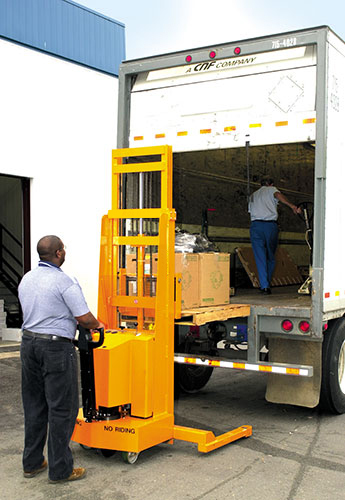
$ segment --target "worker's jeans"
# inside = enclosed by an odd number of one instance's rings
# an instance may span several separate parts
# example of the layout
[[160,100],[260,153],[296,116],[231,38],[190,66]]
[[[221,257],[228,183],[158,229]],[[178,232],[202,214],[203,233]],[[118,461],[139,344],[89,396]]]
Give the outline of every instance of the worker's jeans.
[[23,470],[29,472],[39,469],[44,459],[43,451],[48,433],[48,450],[49,478],[53,480],[66,479],[73,471],[73,458],[69,445],[78,412],[78,385],[76,352],[73,343],[44,340],[30,337],[26,337],[24,332],[21,347],[22,375],[22,394],[25,422],[25,444],[23,456]]
[[278,242],[278,226],[276,222],[262,221],[252,221],[250,228],[250,236],[260,283],[260,288],[262,289],[270,287],[270,283],[275,266],[275,254]]

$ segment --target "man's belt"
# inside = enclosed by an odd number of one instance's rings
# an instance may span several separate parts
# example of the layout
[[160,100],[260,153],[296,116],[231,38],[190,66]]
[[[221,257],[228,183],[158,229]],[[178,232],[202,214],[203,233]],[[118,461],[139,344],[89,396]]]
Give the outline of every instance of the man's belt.
[[256,219],[251,221],[252,222],[257,222],[272,223],[276,223],[277,225],[277,220],[262,220]]
[[56,335],[39,333],[30,331],[24,329],[23,331],[23,335],[26,336],[36,338],[42,340],[52,341],[67,342],[72,342],[72,339],[69,338]]

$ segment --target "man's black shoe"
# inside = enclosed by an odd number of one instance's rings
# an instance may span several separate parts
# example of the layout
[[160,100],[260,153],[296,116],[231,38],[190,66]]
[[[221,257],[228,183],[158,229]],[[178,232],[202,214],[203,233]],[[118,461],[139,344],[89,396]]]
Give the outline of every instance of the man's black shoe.
[[272,293],[270,288],[262,288],[264,289],[260,289],[261,293],[263,293],[265,295],[270,295]]

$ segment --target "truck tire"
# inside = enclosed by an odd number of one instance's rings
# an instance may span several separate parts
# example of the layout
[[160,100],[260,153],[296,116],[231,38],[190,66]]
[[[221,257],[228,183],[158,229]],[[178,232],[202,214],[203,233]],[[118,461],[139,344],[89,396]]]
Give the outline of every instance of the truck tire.
[[178,371],[178,380],[179,386],[182,391],[186,393],[193,393],[197,392],[205,386],[209,380],[211,376],[213,371],[213,367],[196,366],[192,366],[187,364],[180,364]]
[[331,323],[332,324],[324,334],[322,357],[322,378],[320,398],[320,407],[325,410],[335,414],[340,414],[345,413],[345,318],[341,318]]

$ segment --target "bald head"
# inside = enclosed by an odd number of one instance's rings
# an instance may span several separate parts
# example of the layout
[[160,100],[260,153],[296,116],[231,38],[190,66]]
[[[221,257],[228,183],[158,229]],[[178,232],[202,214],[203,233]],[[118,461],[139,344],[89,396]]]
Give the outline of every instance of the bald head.
[[[64,245],[60,238],[54,235],[48,235],[41,238],[38,242],[37,247],[37,251],[39,255],[40,260],[52,262],[60,266],[64,261]],[[61,257],[63,253],[63,258]]]

